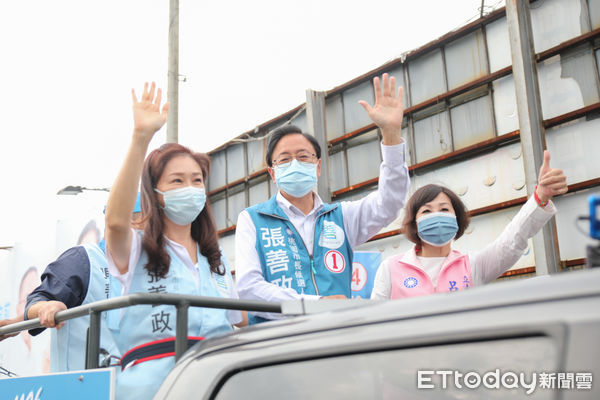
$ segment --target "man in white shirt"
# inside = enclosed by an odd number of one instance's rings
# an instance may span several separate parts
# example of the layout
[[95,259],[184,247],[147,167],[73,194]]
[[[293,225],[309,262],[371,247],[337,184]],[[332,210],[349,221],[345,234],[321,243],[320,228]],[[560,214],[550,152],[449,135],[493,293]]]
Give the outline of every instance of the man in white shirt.
[[[394,220],[403,206],[409,185],[409,177],[405,157],[405,146],[401,136],[403,112],[402,88],[395,89],[395,79],[384,73],[381,86],[379,78],[374,78],[375,104],[372,108],[365,100],[360,102],[376,125],[380,128],[383,139],[381,149],[383,158],[377,191],[358,201],[327,204],[312,190],[320,176],[321,150],[316,140],[296,127],[290,125],[276,130],[270,135],[266,158],[271,177],[280,191],[269,200],[244,210],[238,217],[235,240],[236,246],[235,254],[237,285],[240,298],[278,302],[292,299],[351,298],[351,285],[353,248],[363,243]],[[279,314],[251,313],[250,323],[281,318]]]

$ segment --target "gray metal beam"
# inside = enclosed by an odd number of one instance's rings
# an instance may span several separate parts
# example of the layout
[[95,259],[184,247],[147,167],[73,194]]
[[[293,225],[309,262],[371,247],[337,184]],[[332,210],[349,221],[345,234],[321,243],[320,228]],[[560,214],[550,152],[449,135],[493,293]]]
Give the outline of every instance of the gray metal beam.
[[91,369],[98,368],[98,364],[100,341],[101,319],[101,313],[99,312],[90,311],[90,323],[88,331],[88,335],[86,347],[86,369]]
[[[201,296],[174,294],[161,294],[135,293],[124,296],[103,300],[57,312],[55,315],[55,322],[57,323],[79,317],[89,315],[93,312],[100,312],[142,304],[167,304],[176,306],[185,303],[192,307],[201,307],[222,309],[267,312],[281,313],[281,304],[279,303],[254,300],[247,300]],[[0,335],[8,334],[38,328],[43,328],[38,317],[30,320],[20,322],[0,327]]]
[[318,181],[317,191],[319,195],[324,202],[331,202],[329,183],[328,144],[326,136],[325,97],[325,92],[315,91],[311,89],[306,89],[306,112],[308,132],[315,137],[321,148],[321,176]]
[[[141,304],[168,304],[177,306],[176,336],[175,347],[177,361],[188,348],[188,310],[190,306],[223,309],[281,313],[281,304],[277,303],[251,300],[246,300],[188,295],[174,294],[159,294],[135,293],[128,295],[96,302],[76,307],[56,313],[55,318],[56,323],[87,315],[91,318],[87,336],[85,360],[86,369],[98,368],[98,362],[100,342],[101,312]],[[11,324],[0,328],[0,336],[25,330],[41,328],[39,317],[31,320]]]
[[[529,196],[533,195],[537,181],[540,168],[543,162],[543,152],[545,148],[545,135],[537,76],[537,72],[528,0],[506,0],[506,11],[511,51],[513,73],[519,120],[520,134],[527,191]],[[559,271],[560,258],[557,243],[555,222],[553,218],[543,227],[541,232],[533,237],[533,247],[535,255],[536,275],[543,275],[555,273]]]
[[179,360],[182,355],[184,354],[188,347],[188,311],[189,305],[186,301],[177,306],[176,323],[176,332],[175,355],[175,361]]

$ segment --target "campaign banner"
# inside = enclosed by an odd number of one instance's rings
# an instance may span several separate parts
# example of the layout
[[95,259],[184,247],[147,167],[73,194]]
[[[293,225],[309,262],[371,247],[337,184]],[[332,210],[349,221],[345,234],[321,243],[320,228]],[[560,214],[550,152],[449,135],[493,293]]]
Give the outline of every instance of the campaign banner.
[[366,252],[358,251],[354,252],[353,261],[353,269],[351,286],[353,299],[359,297],[369,299],[373,288],[375,275],[378,268],[381,263],[381,252]]
[[99,369],[32,376],[0,379],[0,391],[3,399],[18,400],[78,400],[82,399],[91,400],[114,400],[114,392],[115,372],[114,368]]

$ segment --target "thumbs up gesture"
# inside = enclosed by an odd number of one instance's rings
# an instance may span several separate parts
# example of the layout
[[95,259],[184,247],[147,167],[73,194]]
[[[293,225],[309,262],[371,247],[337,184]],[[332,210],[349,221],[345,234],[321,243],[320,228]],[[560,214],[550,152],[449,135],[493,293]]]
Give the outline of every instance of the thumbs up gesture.
[[553,196],[566,193],[568,189],[566,178],[562,170],[550,168],[550,153],[546,150],[544,153],[544,160],[539,172],[538,183],[536,191],[539,199],[545,203]]

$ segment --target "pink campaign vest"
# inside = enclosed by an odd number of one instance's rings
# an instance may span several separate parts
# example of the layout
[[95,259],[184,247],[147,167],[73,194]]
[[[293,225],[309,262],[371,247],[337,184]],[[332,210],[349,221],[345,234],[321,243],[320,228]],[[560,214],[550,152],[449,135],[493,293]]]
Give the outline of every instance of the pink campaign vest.
[[392,284],[391,299],[396,299],[431,294],[438,292],[444,292],[460,290],[472,286],[472,278],[468,256],[454,250],[447,256],[441,268],[437,284],[435,288],[429,276],[424,272],[413,247],[409,252],[393,257],[389,262],[390,275]]

